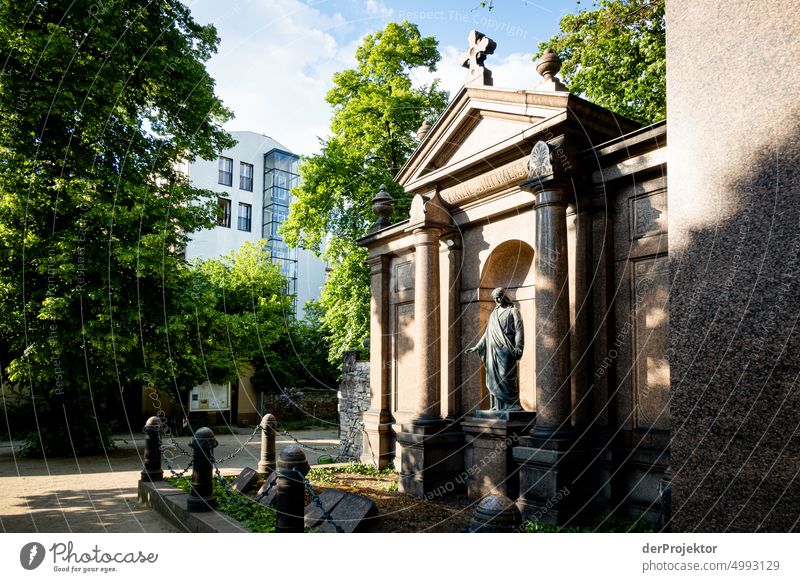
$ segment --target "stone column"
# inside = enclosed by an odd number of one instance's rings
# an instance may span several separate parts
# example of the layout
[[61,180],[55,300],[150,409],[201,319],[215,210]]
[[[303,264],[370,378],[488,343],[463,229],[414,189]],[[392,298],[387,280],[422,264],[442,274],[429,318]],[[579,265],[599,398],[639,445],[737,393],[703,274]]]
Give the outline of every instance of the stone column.
[[389,331],[389,278],[391,259],[391,255],[380,255],[369,258],[368,262],[371,272],[370,360],[370,380],[371,400],[370,409],[364,413],[363,418],[367,441],[362,451],[361,460],[366,463],[376,463],[382,469],[388,466],[393,459],[390,378],[390,347],[391,335]]
[[536,336],[536,422],[531,436],[547,438],[559,436],[569,432],[571,411],[568,260],[566,213],[568,198],[566,190],[558,185],[536,193],[536,236],[535,277],[536,293],[535,314]]
[[571,341],[572,367],[572,391],[573,399],[571,407],[573,412],[573,424],[576,430],[583,432],[592,421],[592,397],[589,392],[591,384],[590,371],[591,353],[591,319],[590,274],[587,269],[591,263],[591,238],[592,220],[588,202],[579,201],[573,220],[575,233],[574,274],[573,299],[574,303],[574,315]]
[[440,297],[439,274],[439,240],[442,230],[435,228],[414,229],[416,255],[415,260],[415,324],[414,349],[417,363],[418,397],[416,412],[413,423],[418,425],[428,422],[435,422],[441,419],[440,350]]
[[[536,197],[536,297],[535,302],[537,407],[535,425],[528,438],[520,439],[521,445],[513,449],[513,459],[520,465],[520,494],[518,504],[524,516],[535,521],[552,524],[565,524],[583,512],[592,512],[594,492],[588,484],[591,455],[575,438],[576,434],[572,427],[572,413],[570,358],[570,300],[566,205],[570,199],[566,184],[571,183],[564,178],[535,182],[532,187]],[[585,293],[585,275],[576,276],[575,297]],[[578,270],[582,260],[575,263]]]

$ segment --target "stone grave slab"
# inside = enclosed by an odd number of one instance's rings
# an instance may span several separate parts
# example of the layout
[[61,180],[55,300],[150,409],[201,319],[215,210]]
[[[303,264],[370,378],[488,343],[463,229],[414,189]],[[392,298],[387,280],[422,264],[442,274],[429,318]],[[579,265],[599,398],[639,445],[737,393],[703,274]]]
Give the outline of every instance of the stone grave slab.
[[232,489],[240,493],[245,493],[254,488],[259,479],[259,473],[252,468],[246,467],[234,480],[231,485]]
[[[342,491],[334,489],[328,489],[319,494],[320,500],[324,508],[330,512],[336,507],[347,494]],[[318,527],[325,522],[322,512],[318,506],[313,502],[305,508],[305,521],[304,526],[307,528],[313,528]]]
[[[346,493],[343,497],[330,512],[332,518],[342,529],[346,533],[351,533],[366,530],[371,523],[373,519],[377,514],[377,507],[374,501],[364,496],[350,493]],[[320,532],[335,533],[335,527],[330,523],[325,521],[319,525]]]

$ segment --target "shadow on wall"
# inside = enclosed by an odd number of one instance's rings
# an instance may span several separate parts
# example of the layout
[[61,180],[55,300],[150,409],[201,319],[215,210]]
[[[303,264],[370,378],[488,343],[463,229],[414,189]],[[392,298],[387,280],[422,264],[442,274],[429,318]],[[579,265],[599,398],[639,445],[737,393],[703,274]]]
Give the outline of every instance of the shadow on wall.
[[705,216],[707,226],[687,231],[675,246],[671,237],[678,234],[670,221],[671,269],[670,323],[671,409],[673,428],[671,451],[674,473],[672,506],[674,531],[798,531],[800,522],[800,325],[800,128],[797,124],[783,139],[757,153],[751,165],[737,164],[735,179],[720,178],[717,192],[694,192],[694,196],[709,196],[715,204],[732,205],[727,217]]

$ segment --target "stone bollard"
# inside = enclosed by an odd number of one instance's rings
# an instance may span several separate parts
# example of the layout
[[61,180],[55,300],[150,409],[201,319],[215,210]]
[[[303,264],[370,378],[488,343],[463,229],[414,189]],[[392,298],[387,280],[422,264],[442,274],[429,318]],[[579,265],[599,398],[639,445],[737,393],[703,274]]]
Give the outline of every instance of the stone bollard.
[[297,445],[290,445],[281,451],[277,467],[277,491],[276,508],[277,514],[276,533],[302,533],[304,529],[305,487],[303,478],[308,472],[310,468],[303,451]]
[[161,465],[161,440],[160,435],[162,422],[159,417],[153,416],[148,419],[143,430],[145,437],[144,468],[141,474],[141,480],[153,482],[163,480],[163,471]]
[[496,533],[512,533],[519,532],[522,521],[521,513],[515,503],[505,495],[491,495],[485,497],[479,502],[469,525],[469,532]]
[[216,505],[213,490],[213,469],[212,460],[213,450],[218,444],[212,430],[207,427],[202,427],[196,431],[194,438],[189,445],[194,450],[193,457],[193,466],[191,486],[191,491],[187,503],[187,507],[190,512],[211,511]]
[[258,464],[258,471],[261,477],[266,478],[276,470],[276,434],[277,422],[274,415],[267,413],[262,419],[260,425],[262,430],[261,451],[261,458]]

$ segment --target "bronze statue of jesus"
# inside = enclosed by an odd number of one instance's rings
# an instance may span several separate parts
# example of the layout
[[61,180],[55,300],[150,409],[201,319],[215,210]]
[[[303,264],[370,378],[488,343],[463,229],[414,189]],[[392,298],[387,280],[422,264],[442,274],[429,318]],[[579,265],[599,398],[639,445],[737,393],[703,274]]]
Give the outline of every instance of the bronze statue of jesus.
[[487,388],[490,394],[491,411],[522,411],[519,397],[518,374],[518,361],[522,356],[524,345],[524,337],[522,321],[519,311],[506,296],[505,288],[497,288],[492,291],[492,296],[497,306],[490,316],[484,335],[475,346],[467,349],[466,353],[478,352],[485,365]]

